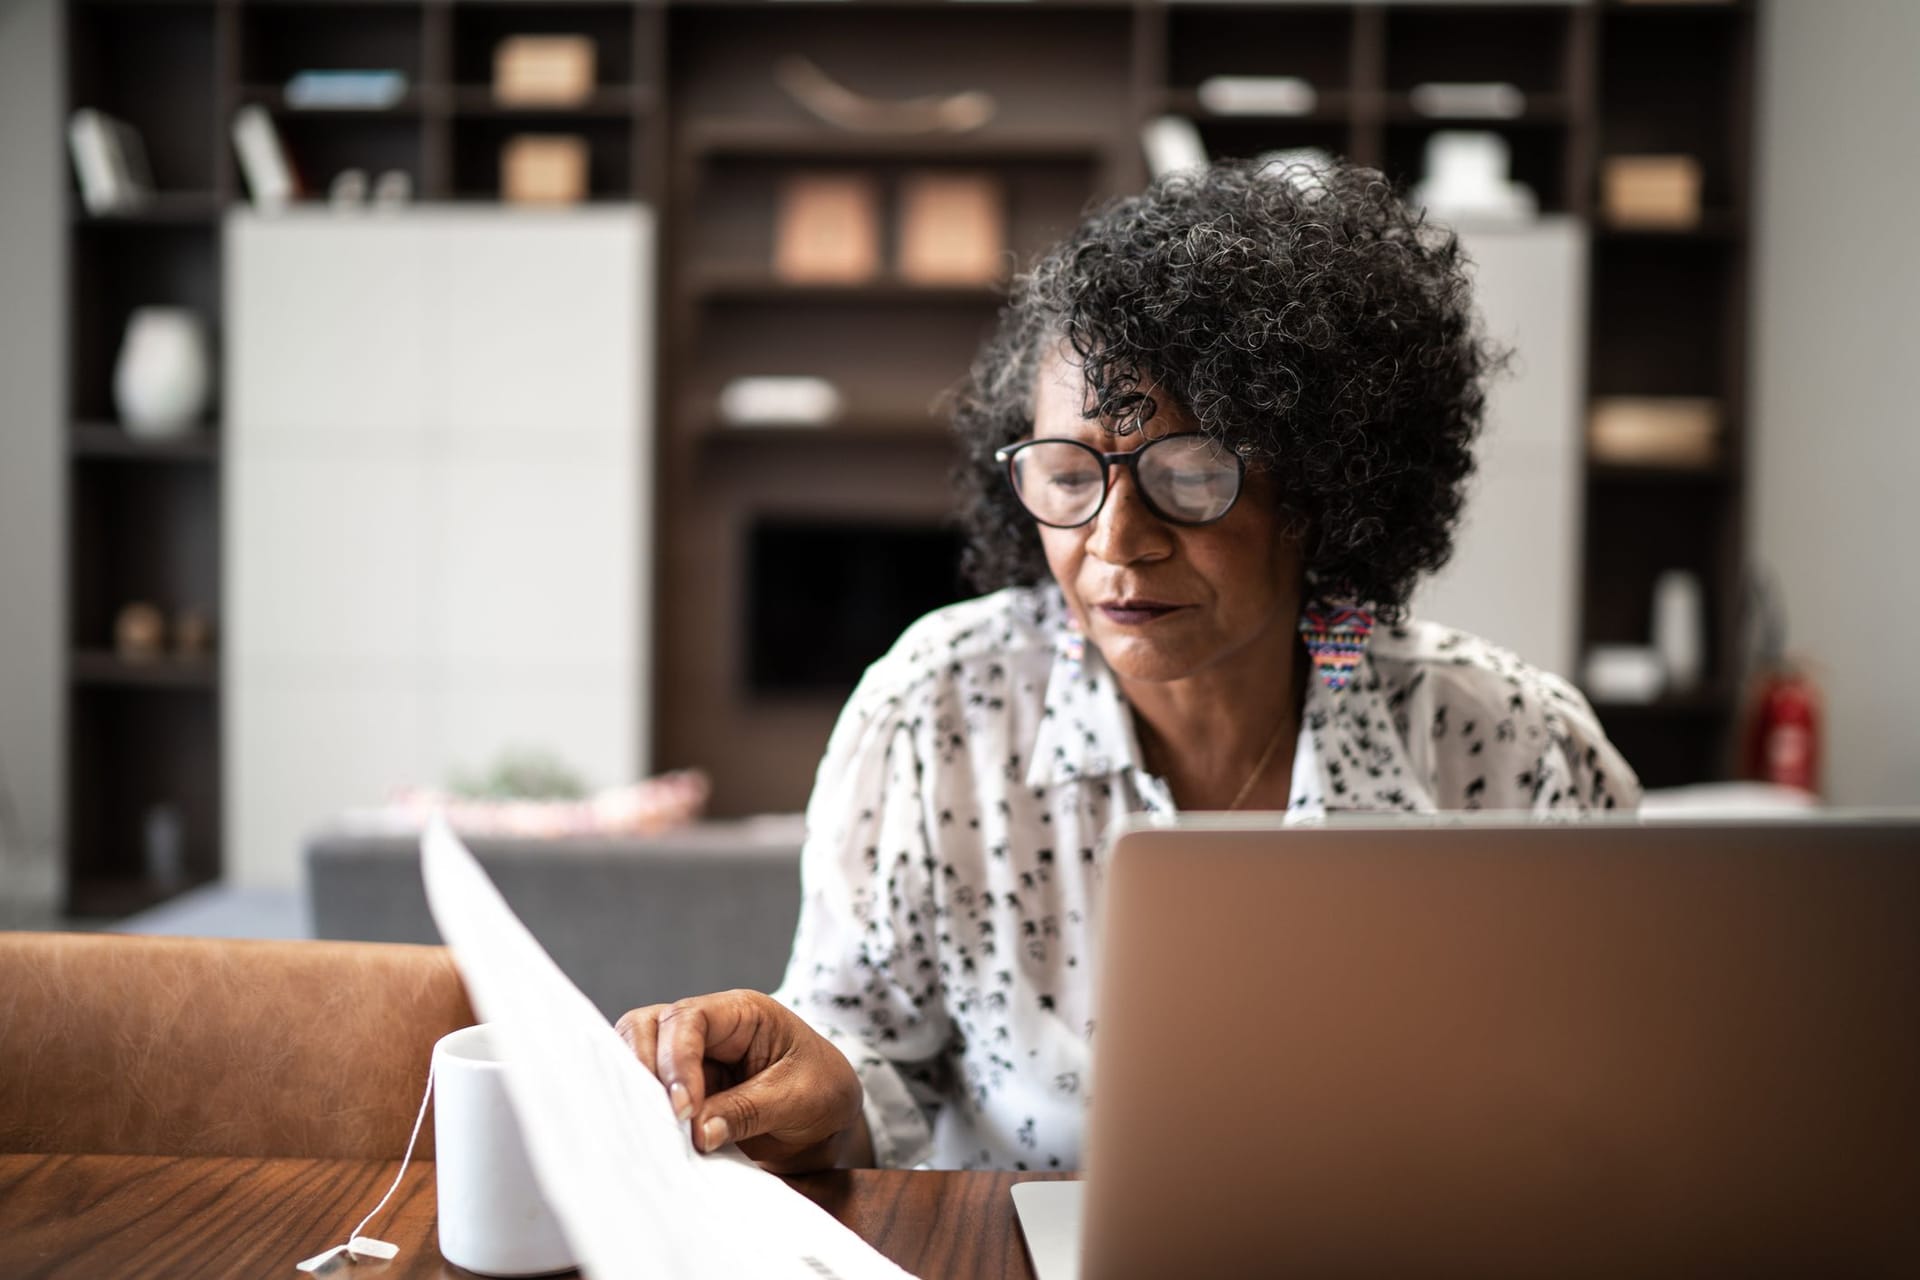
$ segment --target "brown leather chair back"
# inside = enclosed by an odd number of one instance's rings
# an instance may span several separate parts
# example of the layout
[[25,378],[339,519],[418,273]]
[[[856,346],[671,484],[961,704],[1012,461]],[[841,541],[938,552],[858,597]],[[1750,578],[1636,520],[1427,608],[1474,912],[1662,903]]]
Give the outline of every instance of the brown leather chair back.
[[[400,1158],[414,1122],[436,1039],[475,1020],[449,952],[440,947],[334,942],[249,941],[72,934],[0,933],[0,1152]],[[432,1156],[432,1118],[428,1118],[417,1155]]]

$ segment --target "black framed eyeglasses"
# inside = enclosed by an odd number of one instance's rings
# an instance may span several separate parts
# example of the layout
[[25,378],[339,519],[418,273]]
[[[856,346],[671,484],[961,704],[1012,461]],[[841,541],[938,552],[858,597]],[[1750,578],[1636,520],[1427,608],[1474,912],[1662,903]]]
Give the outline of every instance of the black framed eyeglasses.
[[1228,514],[1242,490],[1246,460],[1202,433],[1181,433],[1160,437],[1131,452],[1103,452],[1076,440],[1047,438],[1023,441],[996,451],[994,458],[1007,466],[1010,481],[1023,506],[1036,521],[1055,528],[1074,528],[1092,521],[1105,504],[1115,465],[1129,470],[1146,509],[1161,520],[1178,525],[1207,525]]

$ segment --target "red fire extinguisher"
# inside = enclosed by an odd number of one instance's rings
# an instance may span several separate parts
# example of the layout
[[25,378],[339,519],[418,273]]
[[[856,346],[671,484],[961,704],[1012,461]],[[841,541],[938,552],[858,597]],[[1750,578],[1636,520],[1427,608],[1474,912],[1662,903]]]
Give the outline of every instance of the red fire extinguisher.
[[1803,667],[1786,662],[1756,678],[1745,745],[1744,774],[1751,779],[1797,788],[1816,794],[1820,793],[1821,767],[1820,738],[1821,702],[1818,687]]
[[1785,623],[1776,585],[1763,579],[1754,582],[1754,619],[1758,632],[1742,748],[1742,775],[1749,779],[1793,787],[1818,795],[1822,789],[1822,698],[1808,665],[1785,655]]

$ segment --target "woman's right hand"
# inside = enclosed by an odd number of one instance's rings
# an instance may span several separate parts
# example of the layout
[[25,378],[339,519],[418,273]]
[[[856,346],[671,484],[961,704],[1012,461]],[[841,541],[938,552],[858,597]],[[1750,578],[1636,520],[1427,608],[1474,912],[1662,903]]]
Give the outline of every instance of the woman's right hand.
[[678,1119],[691,1122],[696,1148],[711,1153],[733,1140],[750,1157],[776,1173],[794,1173],[846,1165],[872,1165],[872,1143],[862,1110],[863,1086],[844,1055],[791,1010],[764,993],[742,989],[631,1010],[617,1021],[616,1029],[642,1063],[665,1084]]

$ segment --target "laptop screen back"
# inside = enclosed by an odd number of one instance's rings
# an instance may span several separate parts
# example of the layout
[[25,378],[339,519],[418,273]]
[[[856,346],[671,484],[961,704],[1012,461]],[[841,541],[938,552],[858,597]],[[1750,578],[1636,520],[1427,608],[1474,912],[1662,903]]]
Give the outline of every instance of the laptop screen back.
[[1108,872],[1082,1259],[1090,1280],[1183,1274],[1571,1275],[1664,1272],[1873,1272],[1920,1267],[1920,826],[1792,823],[1750,827],[1597,825],[1142,830],[1121,837]]

